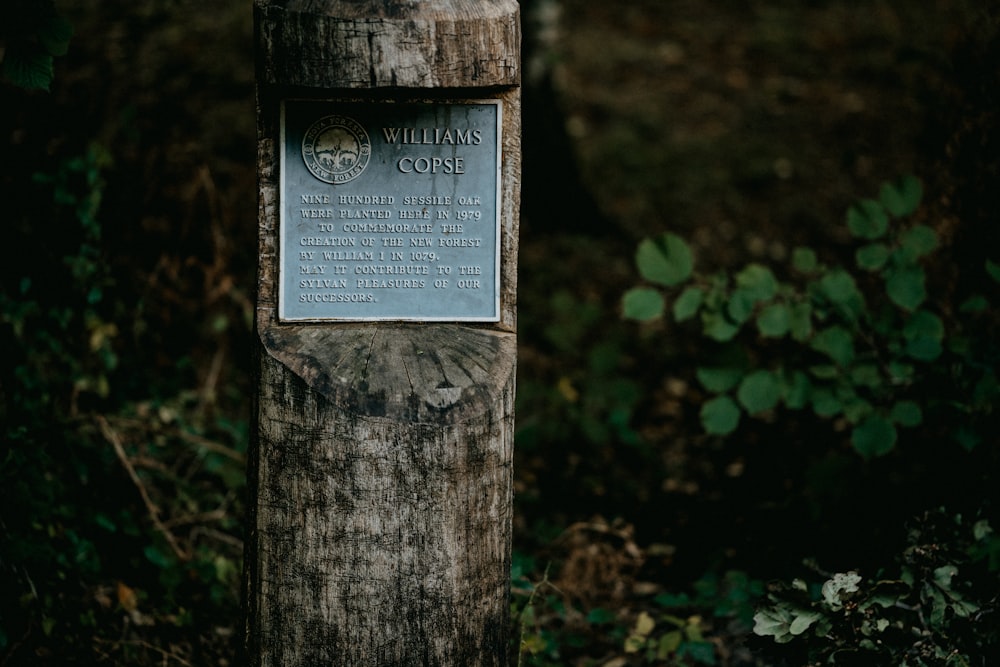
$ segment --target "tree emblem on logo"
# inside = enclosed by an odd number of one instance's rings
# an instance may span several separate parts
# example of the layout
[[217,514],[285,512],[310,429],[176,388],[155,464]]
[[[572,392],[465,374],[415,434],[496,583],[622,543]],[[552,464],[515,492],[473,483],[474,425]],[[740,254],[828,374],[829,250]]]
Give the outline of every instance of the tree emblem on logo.
[[316,121],[307,129],[302,142],[302,154],[306,167],[319,180],[332,184],[345,183],[359,176],[367,166],[371,152],[370,140],[364,128],[352,118],[338,115],[330,115]]

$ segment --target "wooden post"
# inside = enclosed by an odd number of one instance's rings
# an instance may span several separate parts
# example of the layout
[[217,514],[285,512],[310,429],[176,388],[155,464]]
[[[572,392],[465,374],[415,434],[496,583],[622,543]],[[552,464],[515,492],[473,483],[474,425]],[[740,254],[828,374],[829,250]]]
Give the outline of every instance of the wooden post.
[[259,199],[259,246],[255,418],[249,465],[250,510],[246,553],[247,663],[267,666],[505,665],[507,658],[516,336],[516,269],[520,166],[520,27],[516,0],[255,0]]

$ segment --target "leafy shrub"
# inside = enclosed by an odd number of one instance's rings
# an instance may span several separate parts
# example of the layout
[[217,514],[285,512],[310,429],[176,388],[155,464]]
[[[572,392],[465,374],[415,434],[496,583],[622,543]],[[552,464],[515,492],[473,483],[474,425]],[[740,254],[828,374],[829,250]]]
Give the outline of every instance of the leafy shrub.
[[[926,265],[942,247],[936,230],[916,219],[923,191],[917,178],[907,177],[883,185],[877,199],[863,199],[848,209],[845,225],[856,243],[852,267],[825,264],[813,248],[795,248],[788,278],[782,279],[766,266],[753,262],[733,274],[724,271],[708,276],[696,274],[693,253],[685,241],[671,233],[641,242],[635,259],[640,273],[651,285],[631,288],[623,297],[624,316],[644,322],[664,317],[668,310],[666,294],[672,296],[669,312],[675,322],[700,321],[702,335],[719,346],[696,370],[697,379],[711,397],[702,404],[700,419],[707,433],[725,436],[735,431],[744,415],[765,419],[781,408],[811,412],[823,420],[843,420],[850,426],[852,447],[866,459],[886,454],[896,446],[900,429],[924,425],[929,411],[950,412],[954,438],[971,450],[981,438],[1000,393],[995,369],[999,351],[994,341],[974,324],[991,304],[984,293],[971,294],[953,309],[947,292],[930,297]],[[1000,266],[988,260],[984,266],[959,267],[979,281],[1000,282]]]
[[[99,214],[110,155],[96,144],[81,155],[64,160],[52,172],[33,176],[38,202],[30,223],[10,230],[19,247],[32,247],[36,261],[27,264],[28,273],[5,276],[0,283],[0,341],[5,353],[0,362],[0,497],[0,662],[11,665],[92,664],[98,657],[115,664],[153,664],[173,659],[187,664],[196,654],[204,665],[211,654],[231,654],[232,624],[238,615],[244,447],[248,428],[213,412],[211,402],[195,392],[178,395],[157,395],[157,386],[146,387],[157,398],[127,403],[119,386],[124,368],[136,380],[122,322],[141,328],[141,311],[123,304],[106,256]],[[214,646],[182,646],[176,635],[196,623],[213,627]]]
[[57,13],[53,0],[11,0],[0,5],[0,74],[14,85],[28,90],[35,89],[48,90],[54,75],[53,58],[66,54],[73,28],[66,19]]
[[[720,575],[710,572],[694,583],[688,592],[657,591],[657,586],[647,583],[640,585],[648,592],[622,600],[610,596],[586,601],[572,592],[593,586],[592,580],[576,581],[582,572],[569,567],[567,562],[550,564],[539,575],[534,558],[515,552],[512,573],[513,602],[511,609],[515,653],[518,665],[541,667],[571,664],[600,665],[607,667],[624,667],[628,665],[709,665],[726,664],[717,647],[732,644],[750,632],[755,608],[763,596],[763,583],[733,569]],[[641,560],[656,553],[642,550],[634,542],[626,541],[621,551]],[[580,545],[593,559],[601,550],[596,541]],[[627,584],[635,583],[625,572],[619,572]]]
[[1000,563],[1000,539],[986,520],[968,521],[937,512],[924,515],[909,531],[908,544],[900,559],[899,575],[893,579],[868,579],[855,572],[836,573],[817,585],[797,579],[790,585],[775,585],[769,595],[769,603],[756,613],[754,632],[781,644],[800,643],[810,664],[930,666],[983,664],[1000,649],[1000,630],[998,602]]

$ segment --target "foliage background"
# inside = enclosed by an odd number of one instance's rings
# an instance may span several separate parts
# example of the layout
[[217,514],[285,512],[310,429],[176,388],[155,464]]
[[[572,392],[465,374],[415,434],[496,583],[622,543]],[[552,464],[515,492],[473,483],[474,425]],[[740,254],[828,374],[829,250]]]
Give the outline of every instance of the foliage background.
[[[665,322],[642,326],[620,319],[620,295],[639,280],[633,257],[640,240],[669,230],[687,239],[705,270],[786,262],[795,246],[808,244],[830,260],[849,259],[849,235],[842,221],[848,205],[897,175],[915,172],[925,184],[923,219],[951,242],[932,272],[941,306],[953,293],[982,288],[967,269],[995,256],[998,178],[996,9],[990,2],[782,0],[748,2],[533,0],[525,3],[524,184],[520,272],[516,544],[512,620],[521,664],[805,664],[803,656],[775,656],[772,642],[750,636],[750,618],[769,581],[853,569],[875,578],[906,548],[906,522],[938,507],[997,524],[995,416],[980,430],[989,437],[969,452],[952,444],[955,422],[929,424],[886,456],[866,462],[851,449],[846,430],[790,411],[747,423],[726,440],[704,435],[697,414],[708,396],[693,371],[711,349],[697,330]],[[186,0],[54,4],[74,29],[67,52],[56,56],[50,93],[0,83],[0,201],[4,201],[0,317],[0,656],[5,664],[231,664],[239,634],[239,578],[245,493],[242,465],[248,435],[250,331],[256,253],[251,18],[249,2],[194,3]],[[982,590],[997,592],[996,568],[974,571]],[[11,53],[14,32],[0,27],[0,50]],[[13,16],[27,4],[8,0],[0,15]],[[996,330],[995,317],[978,322],[985,339]]]

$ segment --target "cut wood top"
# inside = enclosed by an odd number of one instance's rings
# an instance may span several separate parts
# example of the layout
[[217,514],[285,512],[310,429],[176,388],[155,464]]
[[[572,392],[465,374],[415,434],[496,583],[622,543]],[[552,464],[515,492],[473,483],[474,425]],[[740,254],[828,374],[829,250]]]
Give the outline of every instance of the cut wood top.
[[448,324],[438,324],[431,326],[381,323],[331,326],[316,325],[271,327],[260,333],[266,352],[302,378],[310,388],[349,414],[407,422],[456,423],[478,418],[504,401],[505,391],[512,400],[516,352],[516,336],[512,333]]
[[520,81],[520,37],[519,4],[514,0],[419,0],[396,1],[356,0],[256,0],[254,9],[258,14],[258,51],[262,57],[260,72],[264,84],[316,88],[475,88],[517,86]]

